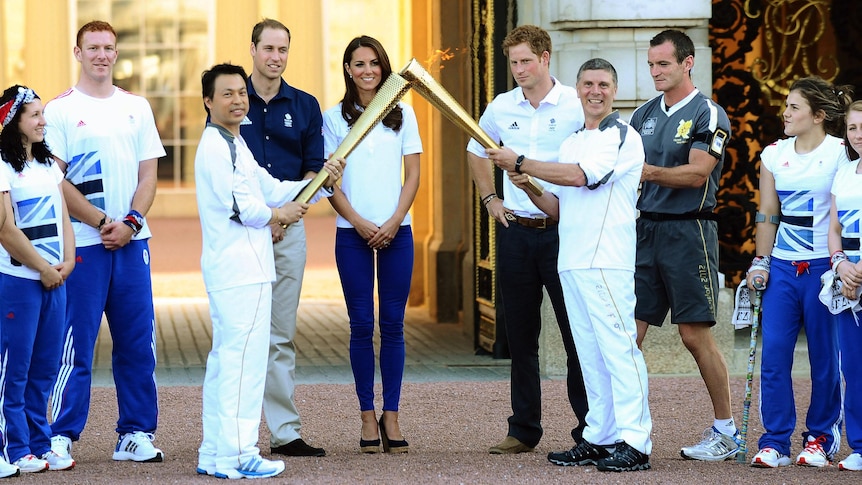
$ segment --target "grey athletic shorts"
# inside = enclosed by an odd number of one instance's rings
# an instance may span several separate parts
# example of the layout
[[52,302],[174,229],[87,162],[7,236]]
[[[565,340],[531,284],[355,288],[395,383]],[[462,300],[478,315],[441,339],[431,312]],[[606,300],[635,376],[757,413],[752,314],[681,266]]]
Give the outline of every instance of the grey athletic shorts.
[[716,318],[718,291],[718,256],[717,221],[700,219],[654,221],[640,218],[637,222],[637,249],[635,279],[636,304],[635,318],[656,326],[661,326],[670,308],[672,324],[705,322],[714,325]]

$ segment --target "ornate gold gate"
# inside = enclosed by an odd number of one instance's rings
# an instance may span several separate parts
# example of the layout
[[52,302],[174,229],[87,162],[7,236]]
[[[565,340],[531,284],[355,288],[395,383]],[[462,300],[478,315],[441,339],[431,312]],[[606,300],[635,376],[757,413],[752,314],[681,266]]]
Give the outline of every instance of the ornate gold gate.
[[[473,53],[473,117],[478,119],[485,107],[497,93],[509,89],[511,82],[507,65],[501,54],[500,46],[505,35],[516,25],[515,10],[516,0],[473,0]],[[502,321],[503,315],[496,309],[496,237],[495,224],[474,194],[473,201],[474,228],[475,282],[474,320],[477,324],[476,333],[476,346],[500,358],[509,356]],[[495,169],[497,190],[501,194],[502,173]]]
[[[781,114],[789,87],[797,78],[816,75],[833,82],[850,83],[859,85],[859,56],[841,55],[840,44],[845,52],[854,52],[851,42],[858,41],[859,10],[855,0],[714,0],[710,31],[711,46],[713,50],[714,96],[718,103],[726,109],[732,124],[732,134],[718,196],[719,211],[720,268],[732,284],[737,283],[747,269],[754,252],[754,216],[759,199],[758,182],[760,152],[764,146],[784,136]],[[858,79],[838,76],[844,69],[852,65]],[[835,26],[841,26],[846,35],[836,43]],[[855,24],[846,21],[848,15],[857,19]]]

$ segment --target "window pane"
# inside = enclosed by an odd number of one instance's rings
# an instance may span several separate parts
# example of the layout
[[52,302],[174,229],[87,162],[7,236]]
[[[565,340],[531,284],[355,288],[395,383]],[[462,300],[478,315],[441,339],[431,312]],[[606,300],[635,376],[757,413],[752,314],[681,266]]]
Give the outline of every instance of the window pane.
[[176,99],[171,96],[149,96],[148,99],[152,108],[157,128],[163,141],[168,140],[174,140],[178,138],[178,133],[176,132],[175,115],[175,107]]
[[211,63],[211,54],[207,48],[211,44],[209,23],[216,2],[209,0],[77,0],[79,26],[93,19],[109,21],[118,35],[118,59],[114,69],[114,83],[122,89],[146,97],[152,108],[156,125],[168,155],[159,162],[158,177],[160,182],[172,182],[177,186],[193,184],[193,166],[195,149],[206,120],[200,94],[200,75]]
[[[182,59],[179,82],[181,88],[184,94],[194,94],[200,96],[201,90],[201,76],[204,70],[208,69],[210,66],[208,62],[209,53],[199,47],[192,49],[184,49],[180,51],[180,59]],[[199,45],[204,45],[205,40],[202,38]]]
[[184,96],[180,98],[181,122],[179,137],[184,140],[192,141],[196,144],[202,134],[206,120],[206,114],[200,92],[195,96]]
[[157,177],[160,181],[164,180],[167,181],[174,180],[175,155],[175,148],[170,145],[165,145],[165,150],[167,154],[164,158],[159,158],[158,163]]
[[178,70],[180,66],[177,52],[172,49],[159,49],[157,50],[147,50],[146,55],[142,58],[141,63],[142,76],[145,80],[145,89],[148,96],[157,95],[168,95],[178,92],[178,87],[177,83],[178,75]]
[[110,2],[106,0],[79,0],[77,5],[78,17],[80,21],[75,32],[85,23],[95,19],[100,19],[105,20],[110,19]]
[[125,90],[135,94],[143,95],[143,90],[140,63],[140,58],[134,50],[124,50],[120,49],[118,52],[118,59],[114,67],[114,83],[118,86]]

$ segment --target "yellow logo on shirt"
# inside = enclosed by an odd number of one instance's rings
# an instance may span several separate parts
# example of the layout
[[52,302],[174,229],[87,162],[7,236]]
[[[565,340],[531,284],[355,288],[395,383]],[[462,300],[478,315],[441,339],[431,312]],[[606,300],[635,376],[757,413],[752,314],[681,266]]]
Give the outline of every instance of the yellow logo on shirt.
[[686,143],[690,137],[690,133],[692,126],[692,120],[680,120],[675,139],[676,143]]

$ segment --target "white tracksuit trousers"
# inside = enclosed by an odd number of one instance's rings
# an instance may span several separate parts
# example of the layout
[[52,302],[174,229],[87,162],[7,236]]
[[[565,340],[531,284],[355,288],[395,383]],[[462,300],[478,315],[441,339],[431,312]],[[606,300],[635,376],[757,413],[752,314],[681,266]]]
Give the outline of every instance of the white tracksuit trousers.
[[637,330],[634,318],[635,298],[633,272],[624,270],[592,269],[561,271],[560,276],[567,311],[582,370],[588,398],[589,410],[586,418],[587,426],[583,434],[584,439],[595,445],[611,445],[620,438],[642,453],[651,454],[651,417],[648,402],[648,385],[647,370],[643,355],[636,343]]
[[214,462],[218,470],[236,468],[251,457],[259,454],[258,441],[269,345],[272,292],[272,284],[268,283],[247,285],[208,293],[212,323],[213,339],[212,349],[208,355],[203,390],[203,438],[199,453],[199,459],[202,464]]

